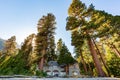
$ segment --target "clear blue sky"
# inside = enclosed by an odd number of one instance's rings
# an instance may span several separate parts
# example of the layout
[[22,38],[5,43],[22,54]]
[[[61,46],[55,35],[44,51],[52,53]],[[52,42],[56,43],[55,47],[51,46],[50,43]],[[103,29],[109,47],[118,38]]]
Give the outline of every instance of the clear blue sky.
[[[67,32],[65,29],[66,23],[67,11],[69,6],[72,1],[73,0],[0,0],[0,38],[7,39],[14,35],[15,35],[19,44],[24,41],[24,40],[28,35],[32,33],[36,33],[37,32],[37,28],[36,28],[38,20],[44,15],[46,15],[48,13],[52,13],[56,16],[56,20],[57,24],[56,27],[57,27],[56,34],[56,41],[60,38],[62,38],[66,45],[67,45],[71,52],[73,52],[73,47],[71,47],[71,43],[70,32]],[[115,15],[120,15],[120,0],[82,0],[87,6],[91,4],[92,2],[95,7],[95,8],[100,10],[104,10],[109,13]]]

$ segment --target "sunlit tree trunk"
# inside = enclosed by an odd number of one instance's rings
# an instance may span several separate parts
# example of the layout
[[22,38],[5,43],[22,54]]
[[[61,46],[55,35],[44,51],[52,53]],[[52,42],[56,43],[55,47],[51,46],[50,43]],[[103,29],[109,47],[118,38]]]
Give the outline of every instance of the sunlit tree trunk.
[[111,49],[112,50],[116,53],[114,54],[120,58],[120,52],[113,43],[111,44],[112,43],[107,43],[107,44]]
[[44,56],[45,54],[45,50],[43,50],[42,53],[42,58],[40,60],[39,65],[39,69],[42,70],[43,70],[43,68],[45,60]]
[[39,65],[39,69],[42,70],[43,70],[44,58],[43,56],[40,60]]
[[117,49],[115,45],[112,44],[112,46],[111,44],[112,48],[118,57],[120,58],[120,53],[118,49]]
[[95,39],[92,39],[95,46],[97,50],[98,55],[99,54],[103,64],[106,69],[108,73],[108,76],[110,76],[110,72],[107,66],[101,53],[100,52],[100,51],[97,46],[94,40]]
[[53,14],[49,13],[48,12],[47,16],[43,16],[38,22],[38,24],[37,28],[38,32],[36,38],[36,43],[35,50],[36,54],[41,55],[39,56],[40,60],[40,61],[38,65],[39,65],[39,69],[42,70],[43,70],[43,65],[47,58],[50,57],[52,58],[50,59],[54,58],[52,57],[55,52],[54,51],[55,47],[54,38],[55,28],[56,30],[55,24],[56,24],[55,20],[55,16]]
[[95,64],[96,69],[98,74],[98,76],[100,76],[104,77],[105,75],[102,69],[102,67],[99,59],[94,47],[92,40],[89,38],[88,40],[88,44],[92,57]]
[[85,61],[81,52],[80,54],[83,65],[85,73],[87,73],[87,69]]

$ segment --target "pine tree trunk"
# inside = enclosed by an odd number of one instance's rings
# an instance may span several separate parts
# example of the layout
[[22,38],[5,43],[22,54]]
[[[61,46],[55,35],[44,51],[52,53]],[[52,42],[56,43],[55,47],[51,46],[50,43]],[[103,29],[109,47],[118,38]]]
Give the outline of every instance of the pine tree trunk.
[[110,72],[106,64],[106,63],[103,58],[102,53],[101,55],[100,51],[97,46],[94,40],[95,39],[92,39],[95,46],[97,50],[98,55],[99,54],[103,64],[106,69],[108,73],[108,76],[110,76]]
[[90,75],[93,76],[93,72],[91,67],[89,63],[88,62],[89,72],[90,70]]
[[100,61],[96,52],[94,48],[92,40],[89,38],[88,41],[88,43],[92,57],[95,64],[96,69],[98,73],[98,76],[104,77],[105,75],[102,69],[102,67],[100,63]]
[[42,58],[40,60],[39,65],[39,69],[42,70],[43,70],[44,62],[45,49],[42,51]]
[[108,46],[114,51],[116,56],[120,58],[120,52],[113,43],[111,44],[112,43],[107,43]]
[[43,56],[40,60],[39,67],[40,70],[43,70],[44,58]]
[[120,57],[120,52],[119,51],[116,47],[116,46],[112,44],[112,48],[118,57]]
[[69,71],[68,73],[69,69],[69,65],[66,65],[66,69],[65,69],[66,71],[66,75],[69,75]]
[[87,69],[86,64],[83,57],[82,53],[80,53],[83,65],[85,73],[87,73]]

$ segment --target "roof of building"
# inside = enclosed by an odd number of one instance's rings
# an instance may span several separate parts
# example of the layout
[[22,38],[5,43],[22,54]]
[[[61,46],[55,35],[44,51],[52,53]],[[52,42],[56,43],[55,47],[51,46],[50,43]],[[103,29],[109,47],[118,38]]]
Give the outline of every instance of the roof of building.
[[49,61],[48,64],[50,66],[58,66],[58,65],[57,61]]

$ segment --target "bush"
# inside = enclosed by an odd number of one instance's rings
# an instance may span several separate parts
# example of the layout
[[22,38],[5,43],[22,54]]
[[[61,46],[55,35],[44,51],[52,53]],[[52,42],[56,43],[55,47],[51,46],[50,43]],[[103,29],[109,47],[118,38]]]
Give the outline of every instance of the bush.
[[46,77],[47,75],[47,73],[42,71],[37,70],[36,72],[36,76],[41,77]]
[[116,57],[112,58],[109,62],[108,60],[108,66],[110,70],[111,73],[116,77],[120,77],[120,58],[114,58]]

